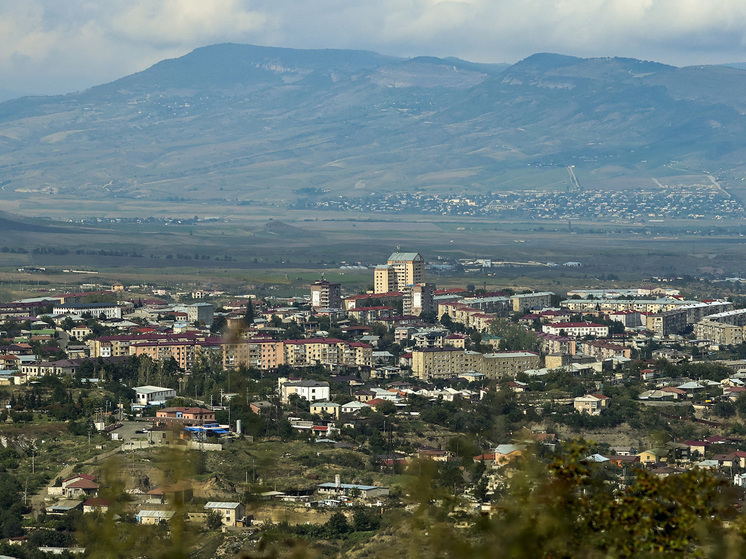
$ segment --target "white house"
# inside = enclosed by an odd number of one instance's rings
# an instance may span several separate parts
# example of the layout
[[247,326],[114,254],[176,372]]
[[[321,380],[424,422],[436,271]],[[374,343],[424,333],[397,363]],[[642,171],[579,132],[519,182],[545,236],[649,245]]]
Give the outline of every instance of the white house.
[[136,394],[135,403],[142,405],[164,404],[168,400],[176,397],[176,390],[169,388],[145,385],[147,386],[134,387]]
[[321,400],[326,401],[330,400],[330,390],[329,383],[320,381],[308,380],[303,380],[299,381],[287,382],[281,384],[280,390],[282,403],[287,404],[291,394],[298,394],[299,397],[304,398],[310,402]]

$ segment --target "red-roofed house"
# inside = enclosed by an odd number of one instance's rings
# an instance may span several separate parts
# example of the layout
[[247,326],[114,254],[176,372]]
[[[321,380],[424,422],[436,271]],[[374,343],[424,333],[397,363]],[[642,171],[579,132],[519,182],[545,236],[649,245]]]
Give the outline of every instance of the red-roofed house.
[[363,402],[375,410],[377,410],[378,406],[386,402],[390,402],[392,400],[385,400],[381,398],[376,398]]
[[80,479],[66,484],[64,488],[64,495],[69,498],[79,498],[88,495],[95,495],[99,488],[99,484],[94,481],[87,479]]
[[83,513],[92,513],[97,511],[103,513],[107,512],[110,505],[110,501],[106,499],[97,497],[93,497],[86,500],[83,504]]
[[207,409],[196,407],[169,407],[157,410],[155,422],[159,424],[201,425],[207,422],[215,422],[215,412]]

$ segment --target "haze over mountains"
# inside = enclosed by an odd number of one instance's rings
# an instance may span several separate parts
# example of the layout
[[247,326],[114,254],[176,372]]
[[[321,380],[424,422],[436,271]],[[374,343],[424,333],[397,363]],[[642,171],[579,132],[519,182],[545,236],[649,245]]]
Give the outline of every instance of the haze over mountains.
[[145,71],[79,93],[60,96],[17,99],[0,104],[0,196],[6,199],[35,197],[42,193],[99,200],[134,199],[169,201],[292,204],[310,192],[316,197],[352,196],[384,191],[476,193],[538,188],[568,189],[567,166],[573,165],[585,187],[600,188],[675,174],[712,174],[740,197],[740,179],[746,175],[746,70],[721,66],[678,68],[652,62],[618,58],[583,59],[552,54],[536,54],[512,66],[478,64],[456,59],[421,58],[401,59],[361,51],[299,50],[225,44],[197,49],[184,57],[159,63]]

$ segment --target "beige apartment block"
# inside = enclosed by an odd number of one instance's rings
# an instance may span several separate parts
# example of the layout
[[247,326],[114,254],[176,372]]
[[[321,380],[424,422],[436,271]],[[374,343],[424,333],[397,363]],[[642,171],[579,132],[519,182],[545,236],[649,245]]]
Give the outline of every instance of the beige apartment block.
[[424,283],[425,279],[425,259],[418,253],[412,253],[394,252],[389,258],[386,265],[376,267],[374,273],[374,289],[375,293],[384,293],[394,291],[404,292],[405,286]]
[[540,363],[540,356],[536,353],[521,351],[484,354],[459,348],[444,347],[442,348],[429,348],[415,349],[412,353],[412,371],[414,375],[422,379],[456,377],[469,372],[483,373],[487,378],[495,379],[514,376],[518,373],[526,370],[538,368]]

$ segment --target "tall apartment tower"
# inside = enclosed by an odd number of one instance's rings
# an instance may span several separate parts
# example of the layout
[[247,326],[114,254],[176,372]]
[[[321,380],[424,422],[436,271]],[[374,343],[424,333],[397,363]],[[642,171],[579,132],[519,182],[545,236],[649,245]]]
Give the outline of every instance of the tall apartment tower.
[[390,256],[386,265],[376,266],[374,274],[374,293],[384,293],[392,291],[396,291],[403,292],[406,285],[411,285],[424,283],[425,275],[425,259],[418,253],[409,253],[395,252]]
[[403,315],[414,315],[418,316],[425,313],[435,310],[434,305],[434,295],[435,285],[431,283],[425,283],[405,286],[404,290],[403,305]]
[[315,282],[311,287],[311,305],[314,310],[332,308],[337,309],[342,307],[341,288],[339,283],[331,283],[325,280],[321,280]]

